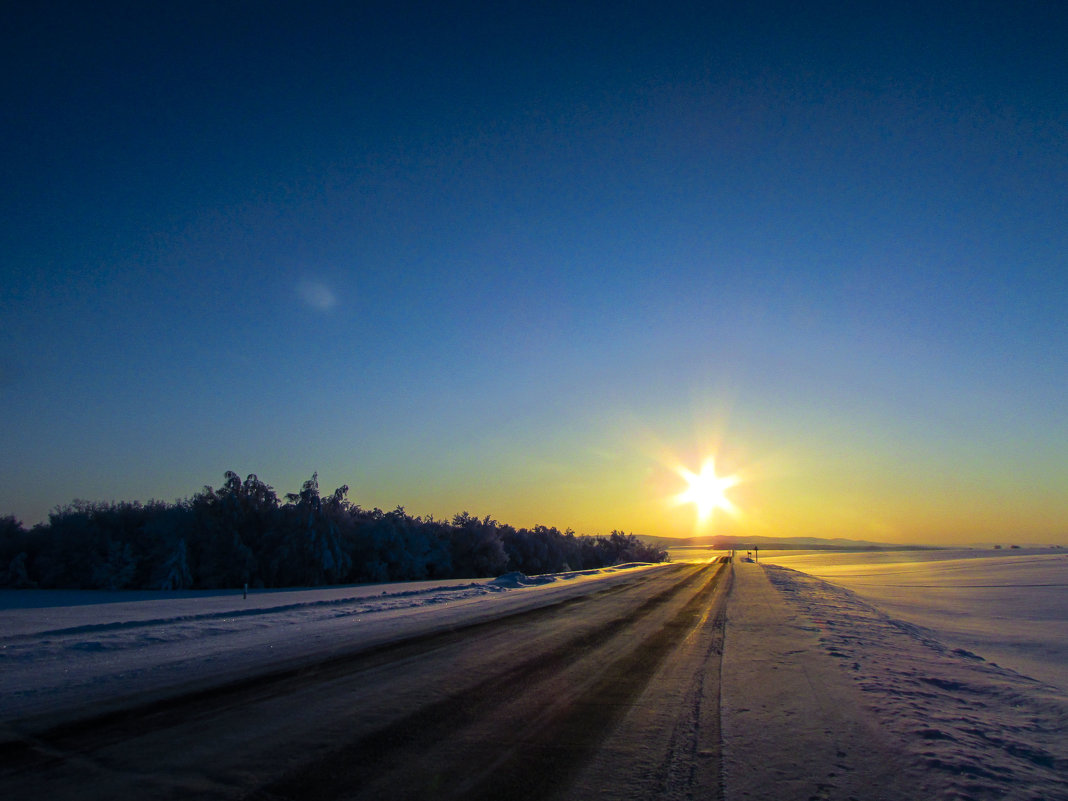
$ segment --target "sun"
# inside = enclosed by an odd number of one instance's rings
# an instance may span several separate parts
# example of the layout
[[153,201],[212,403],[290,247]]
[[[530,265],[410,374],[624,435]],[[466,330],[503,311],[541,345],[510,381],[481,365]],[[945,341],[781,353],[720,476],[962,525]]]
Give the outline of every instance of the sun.
[[696,506],[698,522],[703,523],[709,519],[717,508],[735,514],[737,510],[733,503],[726,497],[727,490],[740,482],[736,475],[721,477],[716,474],[714,460],[708,457],[703,464],[699,473],[694,473],[684,467],[677,467],[676,471],[688,484],[686,490],[674,497],[677,504],[692,503]]

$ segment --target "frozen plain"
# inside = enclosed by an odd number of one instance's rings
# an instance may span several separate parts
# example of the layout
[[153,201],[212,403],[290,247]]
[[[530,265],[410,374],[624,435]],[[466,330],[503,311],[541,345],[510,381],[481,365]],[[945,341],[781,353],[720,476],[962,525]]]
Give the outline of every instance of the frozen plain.
[[[747,752],[765,755],[764,773],[776,772],[776,785],[793,787],[787,798],[840,798],[1068,799],[1068,690],[1060,657],[1068,646],[1068,556],[1062,550],[761,554],[760,572],[749,565],[750,603],[729,608],[724,664],[724,741],[727,798],[766,798],[767,785],[755,777]],[[847,754],[867,764],[869,787],[845,789],[852,775]],[[811,797],[803,793],[822,771],[824,775]],[[755,637],[745,617],[756,615]]]
[[[1057,678],[1068,635],[1063,602],[1067,557],[1051,552],[986,555],[927,552],[917,561],[915,553],[775,555],[776,565],[736,563],[727,608],[721,691],[722,781],[709,798],[851,798],[1068,799],[1068,693]],[[255,593],[136,594],[0,592],[0,735],[16,736],[27,720],[49,721],[72,711],[105,711],[110,705],[228,679],[316,655],[327,656],[347,638],[385,642],[590,591],[659,567],[637,567],[579,574]],[[984,592],[1000,593],[1014,580],[1015,608],[1002,600],[983,603]]]
[[892,616],[927,629],[940,640],[983,655],[987,659],[1068,691],[1068,551],[1061,549],[958,549],[950,550],[849,553],[803,553],[777,552],[761,556],[761,561],[796,569],[849,589]]

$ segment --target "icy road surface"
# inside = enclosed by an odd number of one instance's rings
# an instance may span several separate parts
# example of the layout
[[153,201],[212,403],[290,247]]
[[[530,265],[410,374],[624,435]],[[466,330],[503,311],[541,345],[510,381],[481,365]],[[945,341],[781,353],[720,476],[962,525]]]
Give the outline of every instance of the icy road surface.
[[624,565],[613,568],[531,577],[510,574],[493,580],[450,580],[290,590],[232,591],[120,592],[86,591],[0,591],[0,677],[4,693],[0,701],[0,728],[10,719],[40,716],[53,721],[74,714],[82,716],[129,704],[131,699],[177,693],[341,654],[556,602],[632,580],[637,574],[662,567],[647,565]]
[[1068,799],[1068,703],[1062,688],[995,664],[832,583],[780,566],[740,562],[636,567],[583,574],[250,594],[137,595],[0,593],[0,798],[177,798],[260,799],[410,798],[815,799]]
[[[448,591],[473,594],[446,602],[373,611],[400,602],[388,595],[360,602],[348,597],[306,608],[275,608],[266,615],[283,621],[284,632],[271,641],[284,658],[260,652],[259,671],[252,671],[246,651],[232,647],[221,665],[209,665],[213,675],[167,688],[144,660],[127,680],[105,680],[96,660],[110,654],[116,669],[157,645],[134,646],[154,626],[172,675],[177,640],[168,639],[168,628],[185,626],[199,661],[234,638],[260,642],[264,631],[247,627],[256,614],[184,620],[147,614],[123,627],[89,628],[89,622],[49,630],[44,647],[46,699],[25,706],[17,693],[4,697],[30,713],[7,720],[7,742],[0,741],[0,798],[258,798],[262,799],[405,798],[588,798],[605,788],[615,798],[653,798],[669,788],[678,797],[718,784],[718,671],[728,564],[685,564],[612,571],[567,579],[508,577]],[[54,686],[53,661],[77,662],[77,642],[94,643],[88,670],[77,671],[92,706],[84,709]],[[14,676],[25,694],[32,685],[32,650],[24,629]],[[98,681],[112,686],[113,700],[99,698]],[[214,632],[219,625],[238,627],[226,636]],[[440,597],[441,587],[427,587],[427,598]],[[184,669],[195,675],[197,661],[189,660]],[[292,646],[309,643],[303,657]]]

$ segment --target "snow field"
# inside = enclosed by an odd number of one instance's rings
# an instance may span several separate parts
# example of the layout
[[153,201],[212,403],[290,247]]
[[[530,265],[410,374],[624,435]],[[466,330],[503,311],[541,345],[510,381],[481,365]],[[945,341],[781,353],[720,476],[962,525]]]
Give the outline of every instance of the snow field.
[[848,553],[799,553],[779,552],[761,556],[761,561],[791,567],[847,588],[886,613],[923,628],[940,641],[981,655],[986,659],[1068,691],[1068,553],[1058,549],[1011,550],[971,549],[961,550]]
[[[844,674],[859,691],[870,721],[892,735],[905,757],[907,768],[925,782],[924,795],[964,799],[1068,799],[1068,695],[1062,689],[985,660],[981,655],[943,643],[936,632],[893,617],[849,590],[810,575],[777,565],[762,565],[768,579],[798,616],[797,626],[808,630],[828,657],[821,675],[807,678],[832,687]],[[836,676],[828,673],[827,662],[834,664]]]

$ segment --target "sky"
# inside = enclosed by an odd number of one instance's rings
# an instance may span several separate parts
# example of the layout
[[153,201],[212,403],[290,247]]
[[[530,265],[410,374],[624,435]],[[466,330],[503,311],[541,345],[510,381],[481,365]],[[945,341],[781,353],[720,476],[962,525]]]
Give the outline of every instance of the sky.
[[[517,525],[549,524],[583,533],[812,535],[928,544],[1068,542],[1068,61],[1068,11],[1060,3],[618,3],[110,2],[5,4],[0,16],[0,271],[0,511],[33,525],[70,500],[178,500],[234,471],[291,493],[316,471],[324,491],[346,484],[356,504],[440,517],[463,511]],[[673,502],[706,458],[738,482],[726,492],[731,505],[699,523],[693,505]]]

